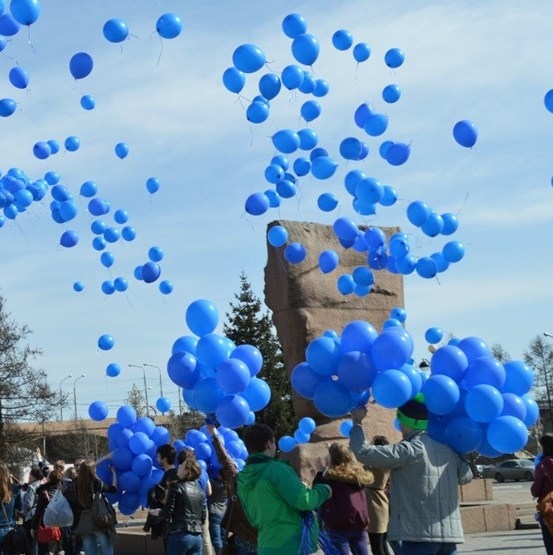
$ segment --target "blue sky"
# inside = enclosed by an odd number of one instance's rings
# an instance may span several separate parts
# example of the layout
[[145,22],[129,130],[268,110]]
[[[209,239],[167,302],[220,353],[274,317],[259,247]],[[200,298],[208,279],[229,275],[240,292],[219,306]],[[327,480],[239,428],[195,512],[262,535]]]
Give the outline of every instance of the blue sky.
[[[408,202],[421,199],[438,211],[458,213],[460,227],[454,238],[466,243],[466,258],[433,281],[413,275],[405,277],[406,326],[415,339],[417,358],[427,356],[424,330],[434,325],[460,337],[479,336],[490,344],[499,343],[515,358],[520,358],[534,335],[553,329],[550,308],[552,199],[551,195],[553,115],[544,108],[543,97],[553,84],[548,55],[552,50],[549,4],[542,0],[522,4],[490,1],[365,1],[193,2],[172,0],[104,2],[45,0],[38,21],[12,38],[0,56],[0,70],[5,75],[2,94],[19,102],[15,114],[1,120],[2,172],[18,166],[34,180],[54,170],[76,198],[80,214],[66,226],[50,219],[49,197],[0,229],[3,245],[1,291],[15,320],[32,328],[31,343],[44,351],[35,365],[46,369],[53,389],[70,373],[62,388],[72,398],[72,380],[85,373],[76,385],[79,415],[85,416],[90,401],[105,400],[114,414],[134,382],[142,388],[142,370],[127,366],[147,363],[162,368],[164,389],[177,407],[177,389],[164,374],[173,340],[189,332],[183,316],[189,303],[198,298],[212,299],[223,316],[239,287],[239,275],[244,270],[258,296],[263,298],[263,271],[266,261],[265,226],[275,218],[332,224],[338,216],[349,216],[360,224],[399,225],[410,235],[414,254],[421,257],[440,248],[445,239],[425,237],[405,219]],[[269,121],[254,127],[245,120],[244,103],[223,87],[221,77],[238,45],[253,42],[265,51],[269,70],[278,72],[293,62],[289,40],[281,31],[281,20],[291,12],[301,13],[322,47],[313,72],[330,83],[330,93],[321,100],[323,114],[310,125],[341,164],[332,180],[322,181],[307,177],[301,180],[301,194],[259,218],[244,215],[244,199],[252,192],[268,189],[262,172],[275,151],[269,138],[277,129],[305,127],[298,116],[303,96],[282,91],[272,102]],[[115,263],[110,272],[100,262],[89,228],[93,219],[78,188],[85,181],[94,180],[113,209],[126,209],[138,234],[135,242],[112,245]],[[355,166],[397,189],[400,203],[363,219],[353,211],[342,183],[344,174]],[[363,163],[347,165],[336,152],[342,138],[360,133],[351,116],[361,102],[368,102],[389,115],[390,130],[380,138],[365,137],[371,153]],[[151,245],[163,249],[162,278],[173,281],[174,293],[163,296],[156,287],[133,280],[133,267],[145,262]],[[337,29],[349,29],[356,42],[367,42],[373,51],[367,62],[357,65],[350,53],[334,50],[330,38]],[[81,138],[81,149],[38,160],[31,154],[34,143],[54,138],[61,143],[71,134]],[[405,165],[392,168],[378,156],[378,145],[386,138],[411,143],[411,157]],[[177,39],[161,41],[155,31],[155,21],[165,11],[179,14],[185,28]],[[465,118],[474,122],[480,136],[474,149],[461,148],[451,137],[454,123]],[[122,44],[109,43],[101,34],[105,20],[116,17],[126,21],[132,36]],[[68,71],[69,58],[83,50],[95,60],[90,76],[76,82]],[[16,62],[28,70],[31,82],[27,90],[13,89],[6,76]],[[101,281],[119,276],[129,279],[129,291],[106,296],[100,290]],[[332,191],[342,200],[338,210],[325,214],[316,208],[318,194]],[[392,71],[382,62],[385,51],[396,46],[406,53],[405,65]],[[400,101],[390,106],[381,101],[380,92],[388,83],[397,83],[403,92]],[[74,229],[81,238],[72,250],[58,246],[63,230]],[[159,371],[146,367],[150,400],[159,394]],[[117,345],[109,352],[99,351],[95,341],[104,332],[113,335]],[[260,72],[249,76],[242,96],[253,98]],[[104,368],[112,361],[124,368],[119,378],[106,378]],[[84,111],[79,102],[83,93],[95,96],[96,109]],[[126,141],[131,153],[123,161],[115,156],[114,145]],[[162,185],[154,196],[146,191],[145,181],[155,175]],[[85,284],[85,292],[75,294],[71,285],[78,280]]]

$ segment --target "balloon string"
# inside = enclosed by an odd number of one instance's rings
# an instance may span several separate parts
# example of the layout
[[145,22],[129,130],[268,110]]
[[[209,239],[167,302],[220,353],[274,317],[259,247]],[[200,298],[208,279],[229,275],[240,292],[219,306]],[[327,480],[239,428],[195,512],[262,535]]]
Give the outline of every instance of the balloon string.
[[163,41],[161,37],[160,38],[160,52],[156,65],[156,67],[158,67],[163,53]]
[[36,54],[36,50],[31,40],[31,35],[30,26],[28,26],[27,29],[27,41],[33,52],[33,54]]

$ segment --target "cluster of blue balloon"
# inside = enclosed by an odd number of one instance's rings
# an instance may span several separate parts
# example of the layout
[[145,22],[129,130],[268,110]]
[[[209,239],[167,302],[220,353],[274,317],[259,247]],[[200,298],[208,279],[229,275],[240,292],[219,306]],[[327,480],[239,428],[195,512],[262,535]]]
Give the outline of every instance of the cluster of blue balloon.
[[[367,295],[373,283],[372,270],[378,269],[406,275],[414,272],[424,278],[432,278],[464,257],[464,245],[459,241],[450,241],[438,251],[426,256],[416,257],[410,253],[409,236],[398,233],[387,242],[383,232],[375,226],[364,232],[352,221],[346,218],[338,218],[334,224],[335,234],[343,247],[367,252],[367,267],[357,269],[354,275],[342,275],[337,280],[338,290],[344,294]],[[296,196],[300,179],[308,174],[319,180],[327,180],[334,176],[340,164],[328,151],[320,146],[318,136],[314,129],[307,127],[301,130],[281,128],[271,136],[272,145],[278,152],[264,169],[264,178],[273,188],[249,194],[245,202],[245,213],[256,216],[264,214],[271,208],[278,208],[283,200]],[[285,17],[282,23],[283,33],[292,40],[291,48],[295,63],[284,67],[280,74],[269,72],[262,75],[257,83],[258,93],[246,109],[246,118],[256,125],[267,120],[271,103],[283,88],[314,96],[301,104],[300,115],[307,124],[317,119],[323,110],[319,100],[329,92],[328,82],[320,78],[315,79],[309,67],[318,59],[319,41],[307,31],[307,24],[302,16],[294,13]],[[354,212],[362,216],[375,215],[379,206],[388,207],[397,204],[398,195],[395,189],[358,169],[352,169],[344,176],[344,188],[351,195]],[[223,83],[230,92],[240,93],[246,84],[246,76],[262,69],[266,63],[266,56],[259,46],[244,43],[233,52],[233,65],[223,73]],[[453,234],[458,228],[458,218],[451,213],[439,214],[419,200],[411,203],[407,210],[408,220],[430,237]],[[369,137],[380,137],[388,130],[388,115],[365,102],[353,110],[353,122]],[[294,264],[302,262],[306,255],[305,247],[297,242],[288,242],[287,232],[280,227],[274,227],[269,231],[268,242],[273,246],[282,248],[287,261]],[[351,32],[341,29],[332,34],[332,44],[338,51],[352,50],[354,59],[359,63],[369,59],[371,52],[370,47],[362,42],[355,44]],[[349,164],[365,160],[370,152],[364,139],[348,135],[339,142],[338,155]],[[391,166],[400,166],[410,158],[411,146],[405,142],[384,140],[377,151]],[[461,146],[472,147],[477,139],[477,129],[469,120],[461,120],[454,125],[453,137]],[[319,254],[319,265],[324,274],[331,272],[339,266],[339,255],[333,250],[325,250]],[[384,54],[384,64],[395,70],[403,65],[406,56],[400,48],[391,48]],[[318,208],[324,212],[331,212],[339,206],[338,196],[330,192],[323,192],[317,199]],[[399,84],[391,83],[383,87],[381,95],[385,103],[394,104],[402,97]],[[310,154],[295,156],[299,150]]]
[[194,301],[187,307],[185,320],[189,328],[196,336],[187,335],[179,338],[173,343],[172,354],[167,363],[167,371],[170,378],[176,385],[183,388],[183,397],[188,406],[205,413],[214,413],[222,426],[233,429],[255,422],[255,412],[264,408],[270,402],[271,392],[269,386],[264,380],[258,377],[263,365],[262,353],[254,346],[246,344],[237,346],[226,336],[214,333],[219,321],[218,309],[209,300],[199,299]]
[[311,435],[316,428],[316,423],[311,417],[303,417],[299,422],[293,436],[286,435],[281,437],[278,441],[278,446],[281,451],[288,452],[294,449],[299,444],[304,444],[309,442],[311,438]]
[[[372,397],[376,403],[387,408],[397,408],[421,392],[430,413],[428,432],[433,438],[448,444],[457,451],[463,453],[475,451],[492,458],[503,453],[513,453],[523,448],[528,438],[527,428],[535,423],[539,415],[537,404],[529,395],[534,379],[534,371],[521,361],[510,361],[503,364],[493,356],[489,347],[482,339],[476,337],[454,338],[435,350],[430,362],[430,374],[421,371],[413,364],[414,341],[403,325],[406,315],[403,309],[395,308],[379,333],[369,322],[359,320],[348,323],[340,336],[333,331],[329,331],[310,342],[306,350],[306,360],[295,367],[291,376],[292,387],[302,396],[313,401],[318,411],[329,417],[342,417],[358,406],[363,405]],[[438,343],[443,337],[436,328],[429,328],[426,338]],[[352,423],[346,421],[340,429],[347,437]]]
[[[204,425],[199,430],[191,429],[187,431],[182,440],[178,439],[173,444],[177,451],[188,448],[194,449],[196,457],[203,468],[208,471],[209,475],[215,477],[220,474],[221,467],[214,448],[211,435],[206,430]],[[217,431],[226,451],[235,462],[238,470],[242,469],[248,456],[248,452],[244,443],[240,438],[235,430],[227,428],[223,426],[218,426]]]
[[[107,483],[111,483],[111,464],[117,472],[118,493],[107,495],[112,503],[118,502],[118,508],[121,513],[127,515],[132,515],[139,507],[148,505],[147,496],[149,490],[160,481],[164,471],[157,466],[156,457],[156,449],[160,446],[171,442],[170,431],[162,426],[158,426],[148,417],[138,417],[134,408],[128,405],[122,405],[117,412],[117,421],[108,427],[108,449],[112,452],[112,457],[99,463],[97,467],[97,471],[100,478]],[[104,420],[108,414],[108,409],[103,401],[95,401],[89,405],[88,412],[91,419],[98,421]]]

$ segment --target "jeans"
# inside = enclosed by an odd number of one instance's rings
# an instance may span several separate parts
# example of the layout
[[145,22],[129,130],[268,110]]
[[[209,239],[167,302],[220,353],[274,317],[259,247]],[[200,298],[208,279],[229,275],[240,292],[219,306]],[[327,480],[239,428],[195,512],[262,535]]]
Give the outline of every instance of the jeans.
[[421,542],[401,541],[401,555],[457,555],[456,543],[430,542]]
[[362,530],[327,530],[326,533],[327,537],[338,551],[340,555],[369,555],[368,542],[368,535],[366,531]]
[[553,555],[553,537],[546,526],[541,522],[540,523],[541,531],[544,545],[545,549],[547,555]]
[[222,548],[223,542],[221,532],[221,522],[223,514],[219,513],[209,513],[209,532],[212,544],[216,554],[218,554]]
[[194,534],[186,532],[177,532],[167,535],[167,555],[201,555],[203,543],[202,534]]
[[85,553],[85,555],[98,555],[98,547],[102,555],[114,555],[113,546],[109,535],[103,532],[97,532],[93,534],[82,535],[82,549]]

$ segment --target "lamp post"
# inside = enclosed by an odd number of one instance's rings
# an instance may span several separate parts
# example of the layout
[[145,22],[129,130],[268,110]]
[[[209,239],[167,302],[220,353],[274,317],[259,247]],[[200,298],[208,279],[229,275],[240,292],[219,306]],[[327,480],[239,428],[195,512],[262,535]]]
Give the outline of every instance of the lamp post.
[[144,366],[145,365],[128,364],[128,368],[129,367],[139,368],[142,369],[143,375],[144,393],[145,395],[146,407],[146,416],[149,416],[149,409],[148,390],[146,378],[146,374]]
[[77,408],[76,387],[76,382],[85,377],[85,374],[83,373],[73,381],[73,395],[74,413],[74,417],[76,421],[78,417]]
[[161,368],[155,365],[150,364],[146,363],[143,363],[143,366],[146,367],[156,368],[158,370],[159,374],[159,381],[160,393],[160,397],[163,397],[163,392],[162,377],[162,373]]
[[543,333],[544,336],[551,338],[553,338],[553,334],[545,331]]
[[64,378],[60,381],[59,386],[60,406],[60,421],[63,421],[63,411],[62,392],[62,383],[68,379],[72,378],[72,374],[69,374]]

